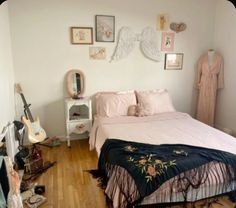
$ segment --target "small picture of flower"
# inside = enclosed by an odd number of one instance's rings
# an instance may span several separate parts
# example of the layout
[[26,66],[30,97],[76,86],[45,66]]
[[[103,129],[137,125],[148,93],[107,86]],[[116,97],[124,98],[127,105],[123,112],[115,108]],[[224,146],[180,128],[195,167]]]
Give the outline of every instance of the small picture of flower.
[[91,60],[102,60],[106,59],[106,48],[102,47],[90,47],[89,50],[89,56]]
[[96,41],[99,42],[114,42],[115,40],[115,16],[100,15],[96,15],[95,18],[96,37]]

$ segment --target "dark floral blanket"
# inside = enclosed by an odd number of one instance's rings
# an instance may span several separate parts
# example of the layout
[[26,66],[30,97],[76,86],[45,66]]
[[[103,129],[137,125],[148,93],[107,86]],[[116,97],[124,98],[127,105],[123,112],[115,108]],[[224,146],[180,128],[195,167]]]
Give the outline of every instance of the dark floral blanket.
[[140,197],[142,198],[150,194],[160,187],[163,183],[172,178],[179,175],[184,172],[199,167],[212,161],[222,162],[226,167],[228,171],[224,171],[224,176],[227,180],[228,183],[235,179],[236,173],[236,155],[230,153],[217,150],[198,147],[179,144],[171,145],[173,144],[155,145],[131,142],[115,139],[107,139],[102,147],[98,165],[99,172],[106,176],[107,172],[106,168],[108,164],[118,166],[125,168],[134,180],[139,191]]

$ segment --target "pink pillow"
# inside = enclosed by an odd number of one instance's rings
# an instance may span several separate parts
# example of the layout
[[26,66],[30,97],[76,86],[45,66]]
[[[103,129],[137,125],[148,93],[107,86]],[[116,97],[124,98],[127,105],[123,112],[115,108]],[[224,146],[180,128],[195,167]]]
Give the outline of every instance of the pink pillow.
[[97,113],[99,116],[108,117],[127,116],[129,106],[138,104],[137,103],[136,101],[136,97],[134,91],[132,91],[127,92],[119,92],[113,93],[115,92],[107,93],[103,93],[99,94],[96,98],[97,105]]
[[140,114],[148,116],[148,115],[152,115],[160,113],[169,112],[174,112],[175,110],[172,103],[171,99],[167,90],[163,89],[165,90],[160,90],[144,91],[140,91],[136,92],[137,95],[138,103],[140,106],[141,107]]

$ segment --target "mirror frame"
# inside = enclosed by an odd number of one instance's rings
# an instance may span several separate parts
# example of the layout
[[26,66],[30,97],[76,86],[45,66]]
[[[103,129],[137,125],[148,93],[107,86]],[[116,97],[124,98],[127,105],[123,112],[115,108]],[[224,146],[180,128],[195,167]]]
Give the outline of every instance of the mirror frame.
[[[81,70],[75,69],[71,69],[73,70],[69,70],[66,74],[66,87],[67,91],[71,98],[76,99],[80,99],[78,98],[84,94],[85,86],[85,80],[84,75]],[[80,75],[80,86],[81,84],[80,89],[81,87],[80,93],[76,93],[73,89],[72,76],[77,73]]]

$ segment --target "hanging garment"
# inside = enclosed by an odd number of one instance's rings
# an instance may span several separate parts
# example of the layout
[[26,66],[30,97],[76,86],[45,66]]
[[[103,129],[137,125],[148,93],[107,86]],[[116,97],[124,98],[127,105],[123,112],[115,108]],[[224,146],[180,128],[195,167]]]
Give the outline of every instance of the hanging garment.
[[223,64],[223,59],[221,55],[213,51],[214,53],[211,52],[212,57],[208,56],[211,54],[207,53],[201,56],[198,62],[196,85],[196,86],[199,90],[199,95],[198,99],[197,112],[196,118],[200,121],[211,126],[214,126],[215,109],[216,101],[217,89],[223,88],[224,87]]
[[22,199],[20,195],[20,181],[18,173],[14,170],[12,162],[10,158],[8,157],[4,157],[4,159],[6,166],[8,179],[10,187],[10,188],[7,199],[7,207],[10,208],[23,208]]

